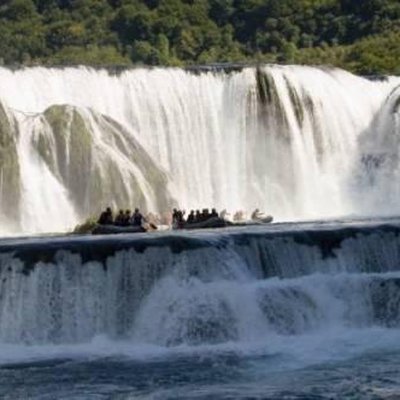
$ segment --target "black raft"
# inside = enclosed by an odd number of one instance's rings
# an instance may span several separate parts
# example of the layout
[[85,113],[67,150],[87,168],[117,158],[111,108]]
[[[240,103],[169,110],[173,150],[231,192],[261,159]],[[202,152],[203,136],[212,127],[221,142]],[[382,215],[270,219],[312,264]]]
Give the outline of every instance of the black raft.
[[93,230],[92,229],[92,234],[108,234],[129,233],[140,233],[148,231],[140,225],[139,226],[133,225],[127,226],[105,225],[103,225],[97,224]]
[[219,228],[227,227],[230,226],[234,226],[234,223],[231,222],[219,217],[213,217],[204,221],[198,222],[187,223],[187,222],[180,226],[178,229],[185,229],[189,230],[196,229]]

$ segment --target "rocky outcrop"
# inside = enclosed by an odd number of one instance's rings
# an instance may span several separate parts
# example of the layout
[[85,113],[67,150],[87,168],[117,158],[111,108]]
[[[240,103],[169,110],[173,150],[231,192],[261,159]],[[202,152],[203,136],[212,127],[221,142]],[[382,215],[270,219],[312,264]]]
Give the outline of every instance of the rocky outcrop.
[[20,170],[17,149],[17,144],[18,130],[16,122],[12,116],[8,113],[6,108],[0,102],[0,214],[4,224],[18,226],[20,210],[21,195],[20,178]]
[[167,188],[167,176],[156,164],[134,137],[120,124],[108,117],[98,114],[91,110],[84,110],[65,105],[59,105],[48,108],[40,118],[41,129],[34,133],[33,143],[34,147],[53,174],[60,180],[67,189],[78,213],[83,216],[99,212],[101,208],[109,204],[119,208],[133,207],[137,206],[141,208],[161,211],[170,207],[173,202]]

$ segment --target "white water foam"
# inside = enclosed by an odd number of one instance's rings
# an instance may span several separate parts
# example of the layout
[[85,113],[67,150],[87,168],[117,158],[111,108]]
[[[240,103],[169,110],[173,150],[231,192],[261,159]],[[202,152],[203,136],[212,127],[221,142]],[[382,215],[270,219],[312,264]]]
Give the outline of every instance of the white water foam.
[[99,336],[106,336],[112,341],[132,349],[135,354],[141,348],[166,354],[184,349],[195,352],[200,348],[221,349],[231,346],[240,349],[265,348],[283,351],[288,342],[338,333],[340,337],[357,331],[366,332],[392,327],[395,331],[400,323],[400,313],[395,309],[400,299],[397,285],[400,280],[400,273],[396,271],[381,273],[341,273],[340,265],[325,271],[326,265],[321,261],[319,273],[288,279],[258,279],[235,252],[206,248],[177,257],[167,250],[153,249],[142,254],[133,251],[119,252],[108,260],[105,269],[97,262],[82,264],[79,256],[61,252],[56,255],[57,265],[40,263],[27,275],[22,272],[22,262],[10,259],[10,255],[1,255],[0,340],[12,349],[30,343],[33,349],[49,348],[60,349],[81,349],[83,343],[89,343]]
[[[207,241],[213,246],[173,254],[168,247],[149,248],[141,252],[130,250],[116,252],[102,265],[95,261],[82,262],[80,255],[62,251],[54,255],[54,263],[38,262],[29,274],[23,273],[23,263],[9,254],[0,254],[0,365],[57,359],[71,359],[84,362],[107,358],[148,362],[169,362],[180,358],[217,359],[221,356],[233,356],[257,364],[257,359],[271,359],[259,374],[274,370],[286,371],[320,363],[340,361],[370,353],[400,351],[398,340],[400,322],[399,293],[400,272],[392,268],[397,267],[392,233],[382,233],[381,241],[360,236],[344,240],[335,257],[323,259],[321,255],[317,266],[305,268],[301,277],[302,266],[298,265],[299,275],[293,275],[293,258],[284,256],[280,261],[281,277],[263,278],[256,267],[257,247],[270,262],[274,250],[279,249],[282,256],[290,246],[300,264],[303,253],[310,252],[309,260],[316,262],[318,253],[314,247],[270,238],[264,243],[250,240],[236,248],[228,244],[227,239],[211,233],[196,233],[196,239]],[[370,250],[374,247],[385,249],[388,258],[373,256]],[[363,255],[375,261],[374,273],[363,265]],[[82,249],[86,249],[94,238],[80,238]],[[65,238],[50,239],[53,246],[62,243]],[[39,244],[41,239],[29,239],[25,244]],[[15,241],[16,248],[24,245],[24,240]],[[133,238],[120,239],[122,243]]]
[[[160,346],[137,344],[131,342],[111,340],[104,336],[95,337],[91,342],[69,345],[14,345],[0,342],[0,365],[4,365],[66,359],[82,362],[94,361],[103,359],[128,360],[144,363],[161,362],[167,362],[182,358],[211,359],[227,356],[231,356],[259,360],[260,358],[273,359],[272,363],[263,364],[262,374],[273,372],[293,370],[323,363],[334,363],[356,358],[362,355],[371,354],[384,354],[388,352],[400,352],[399,335],[399,330],[379,328],[353,329],[333,329],[296,336],[270,336],[264,342],[242,343],[229,342],[224,344],[192,346],[183,345],[171,348]],[[255,373],[260,374],[260,368],[255,364]]]
[[21,130],[18,146],[22,193],[21,204],[22,202],[21,223],[22,231],[26,233],[55,232],[60,232],[70,230],[73,226],[72,224],[77,221],[77,216],[68,193],[66,189],[52,173],[48,167],[38,155],[33,146],[33,136],[36,130],[45,128],[37,119],[26,118],[18,112],[20,132]]

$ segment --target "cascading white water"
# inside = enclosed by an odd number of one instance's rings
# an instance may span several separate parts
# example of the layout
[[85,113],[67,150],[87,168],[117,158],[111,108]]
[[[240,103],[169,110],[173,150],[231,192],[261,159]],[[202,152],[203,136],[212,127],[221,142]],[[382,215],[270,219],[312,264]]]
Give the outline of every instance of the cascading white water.
[[[377,325],[398,327],[400,315],[396,308],[400,299],[396,283],[400,277],[399,273],[386,274],[354,275],[348,274],[329,276],[320,274],[291,280],[250,281],[246,283],[219,281],[206,284],[195,278],[183,281],[167,278],[156,286],[145,301],[133,326],[133,339],[141,343],[149,343],[166,346],[181,344],[223,343],[228,341],[249,342],[260,342],[276,335],[299,335],[317,330],[342,327],[362,328]],[[381,292],[394,288],[386,298]]]
[[33,136],[37,130],[44,131],[47,129],[37,119],[27,118],[23,115],[15,113],[22,133],[19,140],[18,151],[20,166],[22,192],[21,201],[23,205],[21,216],[21,227],[24,232],[48,232],[56,231],[60,229],[66,230],[70,227],[71,221],[75,221],[77,218],[67,191],[57,179],[38,155],[32,146],[31,137],[25,133],[31,131]]
[[[395,121],[385,109],[386,100],[400,80],[394,77],[383,81],[372,81],[352,75],[344,71],[294,66],[266,66],[262,68],[245,68],[239,72],[192,72],[179,69],[137,69],[124,71],[117,75],[105,71],[85,68],[33,68],[17,70],[0,69],[0,101],[16,115],[24,113],[29,120],[29,113],[41,113],[55,105],[72,105],[91,128],[91,136],[96,137],[96,125],[90,122],[88,108],[97,115],[101,114],[115,121],[144,148],[161,171],[168,175],[169,199],[175,199],[181,208],[217,207],[231,210],[261,208],[279,219],[319,218],[355,214],[381,213],[376,201],[366,201],[377,186],[383,194],[393,189],[381,176],[373,186],[359,195],[365,184],[362,164],[364,136],[373,144],[383,126],[396,134]],[[46,203],[55,202],[71,227],[88,212],[90,192],[87,187],[61,188],[66,185],[56,173],[54,179],[43,177],[48,195]],[[143,189],[139,200],[132,198],[131,183],[117,183],[112,190],[125,193],[125,202],[139,202],[149,210],[160,212],[176,203],[169,201],[157,205],[155,192],[159,184],[152,182],[151,177],[140,178],[144,169],[137,169],[132,174]],[[65,229],[65,221],[54,226],[38,220],[46,205],[24,198],[22,208],[26,215],[27,203],[36,205],[29,211],[33,220],[23,226],[37,227],[37,231]],[[106,146],[95,146],[99,151],[94,156],[98,161],[102,159],[102,153],[113,154],[112,145],[119,153],[118,141],[113,140]],[[131,171],[135,168],[135,156],[119,156],[112,161],[123,172],[127,162],[132,162]],[[34,123],[20,124],[22,141],[32,136]],[[67,203],[77,192],[88,192],[86,200]],[[20,145],[18,157],[22,164],[30,161],[21,152],[24,147]],[[111,180],[113,176],[105,176],[97,186]],[[57,199],[62,190],[67,191],[60,204]],[[113,202],[107,197],[108,202],[122,207],[121,200]],[[384,117],[385,125],[375,123]],[[121,172],[121,182],[127,180]],[[96,209],[107,204],[96,204]],[[398,204],[394,212],[400,211]]]
[[360,139],[358,149],[358,162],[354,167],[354,173],[357,177],[357,181],[359,189],[356,201],[365,210],[372,209],[379,210],[382,214],[395,215],[398,213],[398,208],[400,192],[400,185],[398,184],[400,177],[400,160],[399,156],[400,146],[400,89],[398,84],[392,91],[385,101],[379,114],[368,128]]
[[[324,257],[319,247],[295,242],[295,237],[277,238],[243,234],[245,239],[235,244],[235,236],[225,238],[207,234],[195,240],[188,235],[189,242],[178,252],[163,244],[135,251],[135,242],[128,242],[133,248],[112,251],[118,242],[98,238],[100,247],[111,249],[111,253],[100,262],[96,257],[97,252],[88,249],[94,239],[86,238],[74,244],[74,253],[61,249],[68,245],[70,239],[43,241],[32,254],[36,261],[28,256],[19,257],[19,251],[30,245],[23,241],[15,243],[13,253],[2,250],[0,256],[0,343],[56,344],[67,343],[75,344],[89,341],[99,335],[105,335],[113,340],[125,340],[135,345],[145,344],[166,347],[181,345],[219,344],[228,342],[247,343],[265,342],[278,335],[299,335],[328,329],[367,329],[378,326],[399,328],[400,324],[399,295],[400,276],[398,264],[399,242],[398,236],[376,230],[376,234],[362,234],[345,238],[329,257]],[[180,243],[186,238],[169,238]],[[60,249],[52,255],[55,246]]]

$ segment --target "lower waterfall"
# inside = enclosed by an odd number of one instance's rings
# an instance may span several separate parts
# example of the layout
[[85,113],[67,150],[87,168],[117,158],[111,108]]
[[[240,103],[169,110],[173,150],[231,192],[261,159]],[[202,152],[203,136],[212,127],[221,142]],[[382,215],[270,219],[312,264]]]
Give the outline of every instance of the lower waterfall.
[[0,342],[19,344],[76,344],[88,342],[102,336],[135,344],[153,345],[168,348],[184,345],[189,346],[262,342],[272,337],[299,336],[333,329],[400,328],[400,274],[398,260],[400,255],[399,224],[382,224],[370,227],[361,225],[345,228],[341,226],[315,227],[292,230],[286,228],[268,232],[262,227],[222,233],[143,235],[123,239],[87,237],[21,240],[4,240],[0,245]]

